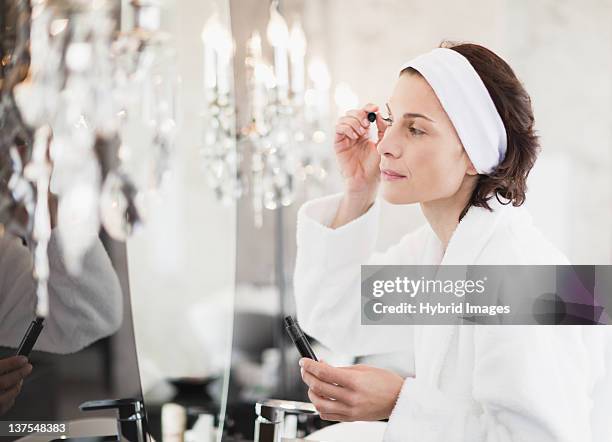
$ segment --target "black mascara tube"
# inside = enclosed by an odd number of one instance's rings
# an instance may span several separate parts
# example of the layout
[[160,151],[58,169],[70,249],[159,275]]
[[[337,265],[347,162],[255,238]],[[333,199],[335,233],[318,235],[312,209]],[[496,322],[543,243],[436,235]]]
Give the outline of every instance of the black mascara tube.
[[44,326],[44,318],[38,317],[33,321],[32,321],[25,334],[18,348],[16,355],[19,356],[29,356]]
[[377,114],[373,112],[369,112],[367,115],[367,118],[370,123],[369,127],[368,138],[373,141],[376,142],[378,141],[378,127],[376,123],[377,118]]
[[302,357],[309,358],[315,361],[319,361],[318,360],[306,336],[300,327],[297,321],[291,316],[284,317],[285,327],[287,332],[291,338],[297,348],[299,352]]

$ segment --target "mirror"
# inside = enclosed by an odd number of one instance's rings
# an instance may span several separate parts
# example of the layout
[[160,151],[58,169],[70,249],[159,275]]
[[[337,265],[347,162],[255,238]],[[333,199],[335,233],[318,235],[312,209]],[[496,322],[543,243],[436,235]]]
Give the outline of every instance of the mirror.
[[[206,22],[214,15],[229,27],[229,11],[225,2],[187,0],[164,4],[161,29],[168,33],[176,49],[174,67],[179,79],[178,94],[179,130],[167,173],[160,191],[150,203],[145,224],[127,242],[128,268],[138,359],[144,398],[152,434],[157,440],[161,439],[161,415],[164,404],[177,403],[186,409],[188,428],[202,415],[213,415],[216,425],[220,425],[218,416],[224,417],[225,383],[231,340],[235,255],[235,205],[221,203],[208,183],[202,153],[203,133],[207,122],[203,115],[205,109],[204,92],[204,54],[202,35]],[[127,138],[134,148],[146,147],[137,128],[130,128]]]
[[[129,72],[132,54],[151,69],[142,99],[121,109],[97,107],[95,100],[83,100],[97,127],[107,129],[105,116],[116,113],[125,126],[112,119],[113,140],[106,140],[107,155],[92,154],[106,166],[115,161],[134,182],[117,180],[103,187],[124,199],[106,199],[101,222],[111,236],[96,228],[87,247],[82,249],[81,273],[74,273],[74,250],[63,249],[55,229],[49,238],[49,314],[29,360],[33,369],[12,357],[35,317],[40,288],[32,274],[44,271],[28,233],[34,194],[23,173],[34,136],[24,121],[42,111],[28,93],[13,94],[13,85],[36,83],[28,74],[27,29],[18,26],[31,1],[13,0],[0,4],[0,383],[0,417],[4,420],[71,420],[85,417],[78,407],[85,400],[132,397],[145,400],[149,430],[156,440],[163,440],[162,417],[174,415],[187,429],[200,422],[200,431],[230,440],[254,439],[255,403],[269,399],[309,401],[297,362],[300,356],[286,334],[283,318],[295,314],[292,276],[295,268],[297,211],[305,201],[344,190],[333,152],[334,125],[341,115],[368,102],[384,105],[391,93],[402,63],[447,41],[470,41],[490,47],[510,64],[531,96],[542,151],[529,177],[528,207],[537,228],[575,264],[612,264],[612,82],[612,41],[607,38],[612,11],[605,2],[517,2],[509,0],[474,0],[468,5],[446,1],[423,2],[392,0],[253,0],[109,1],[109,35],[130,29],[136,21],[164,31],[149,42],[159,59],[129,47],[121,68]],[[383,251],[426,221],[418,204],[395,206],[382,202],[381,230],[375,249]],[[362,363],[392,370],[405,377],[416,372],[409,342],[405,352],[357,357],[328,349],[313,339],[314,353],[334,366]],[[312,415],[286,419],[285,437],[300,437],[331,424]],[[91,59],[78,43],[70,58],[77,81],[85,60]],[[173,118],[159,120],[145,112],[152,101]],[[57,222],[54,191],[40,202],[50,207],[52,225]],[[75,6],[78,15],[84,2],[49,0],[57,8]],[[62,18],[51,23],[55,38],[69,28]],[[114,425],[114,410],[93,413]],[[210,89],[227,91],[210,107]],[[63,124],[70,136],[88,124]],[[73,198],[73,208],[85,206],[89,199]],[[80,111],[78,93],[66,100]],[[0,436],[0,440],[15,440],[21,435]],[[133,16],[134,4],[143,14]],[[79,146],[81,138],[68,139]]]
[[[611,41],[600,36],[609,34],[610,8],[601,4],[584,7],[578,2],[529,4],[520,2],[475,0],[468,5],[450,2],[314,0],[281,0],[277,6],[289,27],[299,20],[307,40],[306,63],[322,59],[327,65],[331,82],[328,99],[331,110],[325,124],[330,131],[340,114],[369,102],[384,105],[392,91],[402,63],[439,45],[443,40],[476,42],[489,47],[509,62],[531,96],[542,150],[529,179],[529,191],[526,205],[542,233],[576,264],[612,263],[612,169],[610,123],[612,87],[610,81]],[[253,203],[243,199],[238,204],[237,281],[232,369],[230,383],[228,415],[235,426],[226,428],[228,436],[252,438],[253,404],[264,397],[307,400],[297,365],[298,354],[285,336],[281,315],[294,313],[291,277],[295,260],[296,212],[307,199],[342,191],[342,182],[334,162],[331,140],[324,143],[328,176],[323,185],[301,184],[297,199],[288,207],[265,212],[263,226],[258,229],[253,221]],[[230,1],[233,33],[237,45],[235,66],[238,110],[249,108],[248,70],[245,66],[247,41],[255,30],[261,35],[264,59],[273,66],[276,57],[266,31],[270,18],[270,1]],[[383,202],[378,250],[383,251],[426,221],[418,205],[394,206]],[[316,347],[315,351],[332,364],[350,364],[358,361],[394,370],[406,376],[414,370],[409,353],[376,355],[356,360],[348,355],[326,353],[324,348]],[[249,123],[244,110],[240,125]]]
[[[2,171],[0,205],[0,375],[3,387],[0,396],[0,415],[3,421],[67,421],[86,417],[78,406],[85,401],[115,397],[140,398],[141,394],[133,335],[124,247],[104,234],[94,234],[80,261],[80,271],[70,268],[61,234],[57,228],[58,209],[57,198],[52,189],[47,199],[41,197],[41,204],[48,205],[51,229],[47,250],[49,276],[45,287],[35,281],[34,274],[45,274],[47,263],[35,257],[34,243],[27,231],[33,220],[31,209],[24,196],[31,196],[32,189],[23,175],[23,166],[31,157],[31,131],[21,118],[14,91],[17,85],[29,84],[30,78],[26,77],[30,63],[28,49],[30,2],[12,1],[0,5],[0,33],[2,66],[0,78],[0,117],[1,137],[0,167]],[[39,295],[47,292],[49,297],[48,311],[44,321],[36,321],[36,315],[46,310],[39,301]],[[21,432],[3,433],[1,440],[13,440],[24,436]],[[111,411],[98,413],[98,417],[108,416],[108,422],[115,424],[115,413]],[[108,12],[119,23],[118,7]],[[27,362],[15,358],[16,353],[29,355]],[[30,342],[25,336],[32,337],[38,329],[38,339]],[[62,171],[53,170],[54,176],[62,176]]]
[[[48,198],[39,197],[37,208],[49,205],[52,227],[60,221],[49,242],[49,313],[30,359],[34,369],[23,386],[15,379],[15,392],[1,392],[0,413],[15,420],[81,420],[67,436],[95,435],[94,426],[81,425],[86,416],[107,416],[111,434],[116,431],[116,410],[97,410],[85,416],[79,407],[82,402],[112,398],[133,398],[145,402],[148,429],[156,440],[162,440],[161,417],[163,406],[171,402],[182,407],[188,428],[199,422],[199,431],[214,437],[213,427],[222,427],[226,370],[230,344],[234,278],[235,206],[221,204],[209,185],[201,152],[205,127],[202,32],[212,14],[222,23],[230,20],[224,2],[185,2],[164,4],[160,11],[156,2],[101,2],[94,5],[59,1],[34,6],[37,27],[32,26],[32,66],[26,54],[18,59],[25,65],[18,73],[34,72],[20,80],[19,93],[13,93],[11,61],[17,47],[27,52],[28,41],[16,37],[30,33],[30,2],[18,0],[2,6],[2,139],[2,199],[0,265],[3,286],[0,315],[0,360],[10,365],[0,371],[3,380],[16,378],[16,371],[31,367],[13,367],[17,360],[11,357],[28,327],[35,331],[34,312],[41,304],[36,294],[45,292],[32,276],[44,274],[46,254],[35,252],[28,232],[32,219],[31,206],[15,204],[16,182],[33,196],[24,165],[32,161],[32,135],[26,126],[16,135],[19,113],[38,129],[49,123],[49,146],[44,146],[54,162]],[[68,191],[67,176],[85,178],[101,195],[80,194],[71,200],[75,215],[88,203],[93,203],[87,221],[105,230],[80,257],[82,241],[63,241],[82,227],[62,207],[60,192]],[[95,159],[108,179],[98,182],[97,169],[61,169],[57,152],[77,152],[89,139],[64,135],[96,127]],[[34,103],[61,104],[41,117]],[[96,64],[107,83],[96,81],[88,61]],[[59,59],[66,41],[66,63],[58,70],[52,62]],[[80,116],[80,124],[65,124],[74,115]],[[26,99],[44,93],[48,101]],[[109,107],[95,106],[110,96]],[[88,59],[89,50],[101,51]],[[54,95],[56,85],[63,93]]]

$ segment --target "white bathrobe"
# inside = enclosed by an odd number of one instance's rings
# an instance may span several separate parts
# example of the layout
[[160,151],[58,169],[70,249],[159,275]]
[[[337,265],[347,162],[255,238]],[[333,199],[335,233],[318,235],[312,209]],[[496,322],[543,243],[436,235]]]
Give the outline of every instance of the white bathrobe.
[[[110,260],[101,242],[97,240],[91,249],[85,254],[82,272],[76,277],[68,275],[56,232],[53,231],[48,248],[50,270],[49,285],[50,311],[49,317],[45,321],[45,326],[34,348],[36,350],[57,353],[73,353],[101,338],[113,334],[121,326],[123,311],[123,298],[118,279]],[[34,317],[36,305],[36,283],[33,276],[33,264],[31,252],[22,244],[20,239],[9,235],[0,236],[0,345],[13,348],[18,346],[24,334]]]
[[297,230],[297,256],[294,283],[298,319],[306,332],[334,351],[355,356],[398,351],[411,351],[415,358],[406,362],[406,370],[414,370],[415,376],[406,379],[389,420],[384,440],[389,442],[510,441],[559,442],[612,441],[612,427],[608,417],[612,411],[612,389],[605,375],[605,365],[612,357],[609,341],[604,340],[604,326],[527,326],[505,325],[417,326],[360,326],[360,264],[426,265],[449,264],[471,265],[552,264],[569,264],[567,258],[550,244],[532,224],[531,217],[525,208],[501,205],[494,197],[490,203],[495,212],[473,206],[458,225],[444,254],[441,243],[428,224],[403,237],[400,242],[383,253],[374,252],[378,232],[380,205],[377,201],[366,214],[337,229],[328,228],[336,213],[342,194],[337,194],[308,202],[299,210]]

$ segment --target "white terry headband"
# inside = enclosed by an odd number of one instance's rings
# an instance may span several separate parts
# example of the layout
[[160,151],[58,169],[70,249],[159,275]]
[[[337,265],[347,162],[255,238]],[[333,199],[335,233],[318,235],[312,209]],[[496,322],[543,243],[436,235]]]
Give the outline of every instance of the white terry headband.
[[418,71],[426,80],[434,91],[454,126],[463,145],[469,157],[479,174],[490,174],[504,159],[507,147],[507,135],[501,118],[481,78],[466,58],[456,51],[446,48],[436,48],[428,53],[421,55],[406,63],[402,66],[401,70],[411,67]]

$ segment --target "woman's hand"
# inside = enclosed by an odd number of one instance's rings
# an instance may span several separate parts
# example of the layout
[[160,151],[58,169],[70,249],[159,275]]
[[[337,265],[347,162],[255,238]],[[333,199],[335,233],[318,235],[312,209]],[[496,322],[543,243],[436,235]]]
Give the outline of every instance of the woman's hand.
[[[375,200],[380,178],[380,157],[376,147],[377,143],[369,139],[369,129],[370,123],[367,118],[368,112],[378,112],[378,106],[369,103],[362,109],[351,110],[343,117],[339,119],[336,130],[334,145],[337,161],[342,175],[345,181],[345,193],[330,227],[335,229],[346,224],[367,212]],[[385,121],[377,113],[378,140],[382,139],[387,127]]]
[[374,421],[388,418],[394,407],[404,381],[402,377],[390,371],[364,365],[357,365],[346,367],[333,367],[323,362],[316,362],[307,358],[303,358],[299,361],[302,368],[302,378],[309,388],[308,395],[311,401],[319,413],[322,419],[333,421]]
[[29,375],[32,370],[32,366],[24,356],[15,356],[4,359],[0,359],[0,416],[4,414],[11,409],[14,404],[16,399],[20,392],[23,384],[23,379]]
[[[378,112],[378,106],[369,104],[363,108],[348,111],[345,115],[339,119],[335,129],[336,133],[334,143],[334,148],[340,171],[345,181],[346,193],[352,195],[375,194],[377,189],[380,176],[379,164],[380,156],[376,149],[376,142],[369,139],[369,131],[370,123],[367,118],[368,112]],[[382,138],[386,129],[386,124],[379,115],[377,115],[378,139]]]

